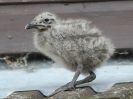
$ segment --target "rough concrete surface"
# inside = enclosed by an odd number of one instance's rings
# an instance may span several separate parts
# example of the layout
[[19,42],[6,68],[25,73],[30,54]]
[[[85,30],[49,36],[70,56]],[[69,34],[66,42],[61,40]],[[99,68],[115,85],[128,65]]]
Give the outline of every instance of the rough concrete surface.
[[14,92],[6,98],[4,99],[43,99],[45,97],[40,91],[36,90],[32,90],[30,91],[16,91]]
[[114,85],[110,90],[100,93],[95,92],[92,88],[88,87],[89,88],[83,88],[77,89],[74,91],[69,91],[61,92],[49,98],[48,98],[39,91],[38,90],[34,91],[18,91],[14,92],[6,98],[4,99],[133,99],[133,82],[129,82],[131,83],[119,83]]
[[108,98],[106,99],[113,97],[117,97],[119,99],[133,99],[133,83],[129,82],[130,83],[120,83],[116,84],[109,90],[105,92],[95,95],[95,97],[99,99],[99,98],[103,99],[101,98],[106,98],[104,99]]

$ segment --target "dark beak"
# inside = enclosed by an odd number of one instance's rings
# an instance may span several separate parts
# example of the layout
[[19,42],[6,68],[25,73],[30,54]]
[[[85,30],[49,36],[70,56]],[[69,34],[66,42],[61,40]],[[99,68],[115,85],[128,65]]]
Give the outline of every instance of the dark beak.
[[27,24],[25,27],[25,29],[29,29],[36,28],[36,25],[32,24]]

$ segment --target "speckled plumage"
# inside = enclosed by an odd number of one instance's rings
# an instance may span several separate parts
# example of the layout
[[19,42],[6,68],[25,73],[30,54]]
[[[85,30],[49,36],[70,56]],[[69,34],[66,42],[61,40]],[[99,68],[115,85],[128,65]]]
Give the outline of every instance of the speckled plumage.
[[76,70],[77,65],[77,61],[81,61],[84,67],[83,68],[83,73],[87,73],[89,71],[93,70],[97,67],[101,65],[100,64],[106,61],[112,55],[114,51],[114,47],[113,45],[108,38],[104,36],[100,30],[94,26],[92,24],[90,21],[83,19],[61,19],[54,14],[48,12],[44,12],[35,17],[34,21],[32,22],[37,24],[42,18],[46,17],[51,18],[54,20],[52,23],[48,24],[45,25],[50,27],[44,31],[39,30],[41,31],[36,30],[34,33],[34,44],[37,49],[41,52],[55,61],[55,62],[60,63],[64,65],[71,70]]

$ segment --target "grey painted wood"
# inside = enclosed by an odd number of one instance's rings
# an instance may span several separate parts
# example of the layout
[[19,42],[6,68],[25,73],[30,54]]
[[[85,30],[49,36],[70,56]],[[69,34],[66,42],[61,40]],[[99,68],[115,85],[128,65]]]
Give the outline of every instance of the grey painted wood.
[[[0,4],[23,4],[36,3],[76,3],[89,2],[101,2],[114,1],[127,1],[127,0],[0,0]],[[133,0],[129,0],[128,1],[132,1]]]

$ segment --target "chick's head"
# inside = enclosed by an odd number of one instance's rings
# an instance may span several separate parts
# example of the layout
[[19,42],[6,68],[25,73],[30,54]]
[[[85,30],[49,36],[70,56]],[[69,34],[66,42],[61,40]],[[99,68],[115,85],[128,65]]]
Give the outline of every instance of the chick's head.
[[44,12],[40,14],[35,17],[30,23],[25,26],[25,29],[36,29],[40,31],[40,30],[43,31],[47,30],[53,26],[56,22],[55,19],[56,21],[56,15],[49,12]]

